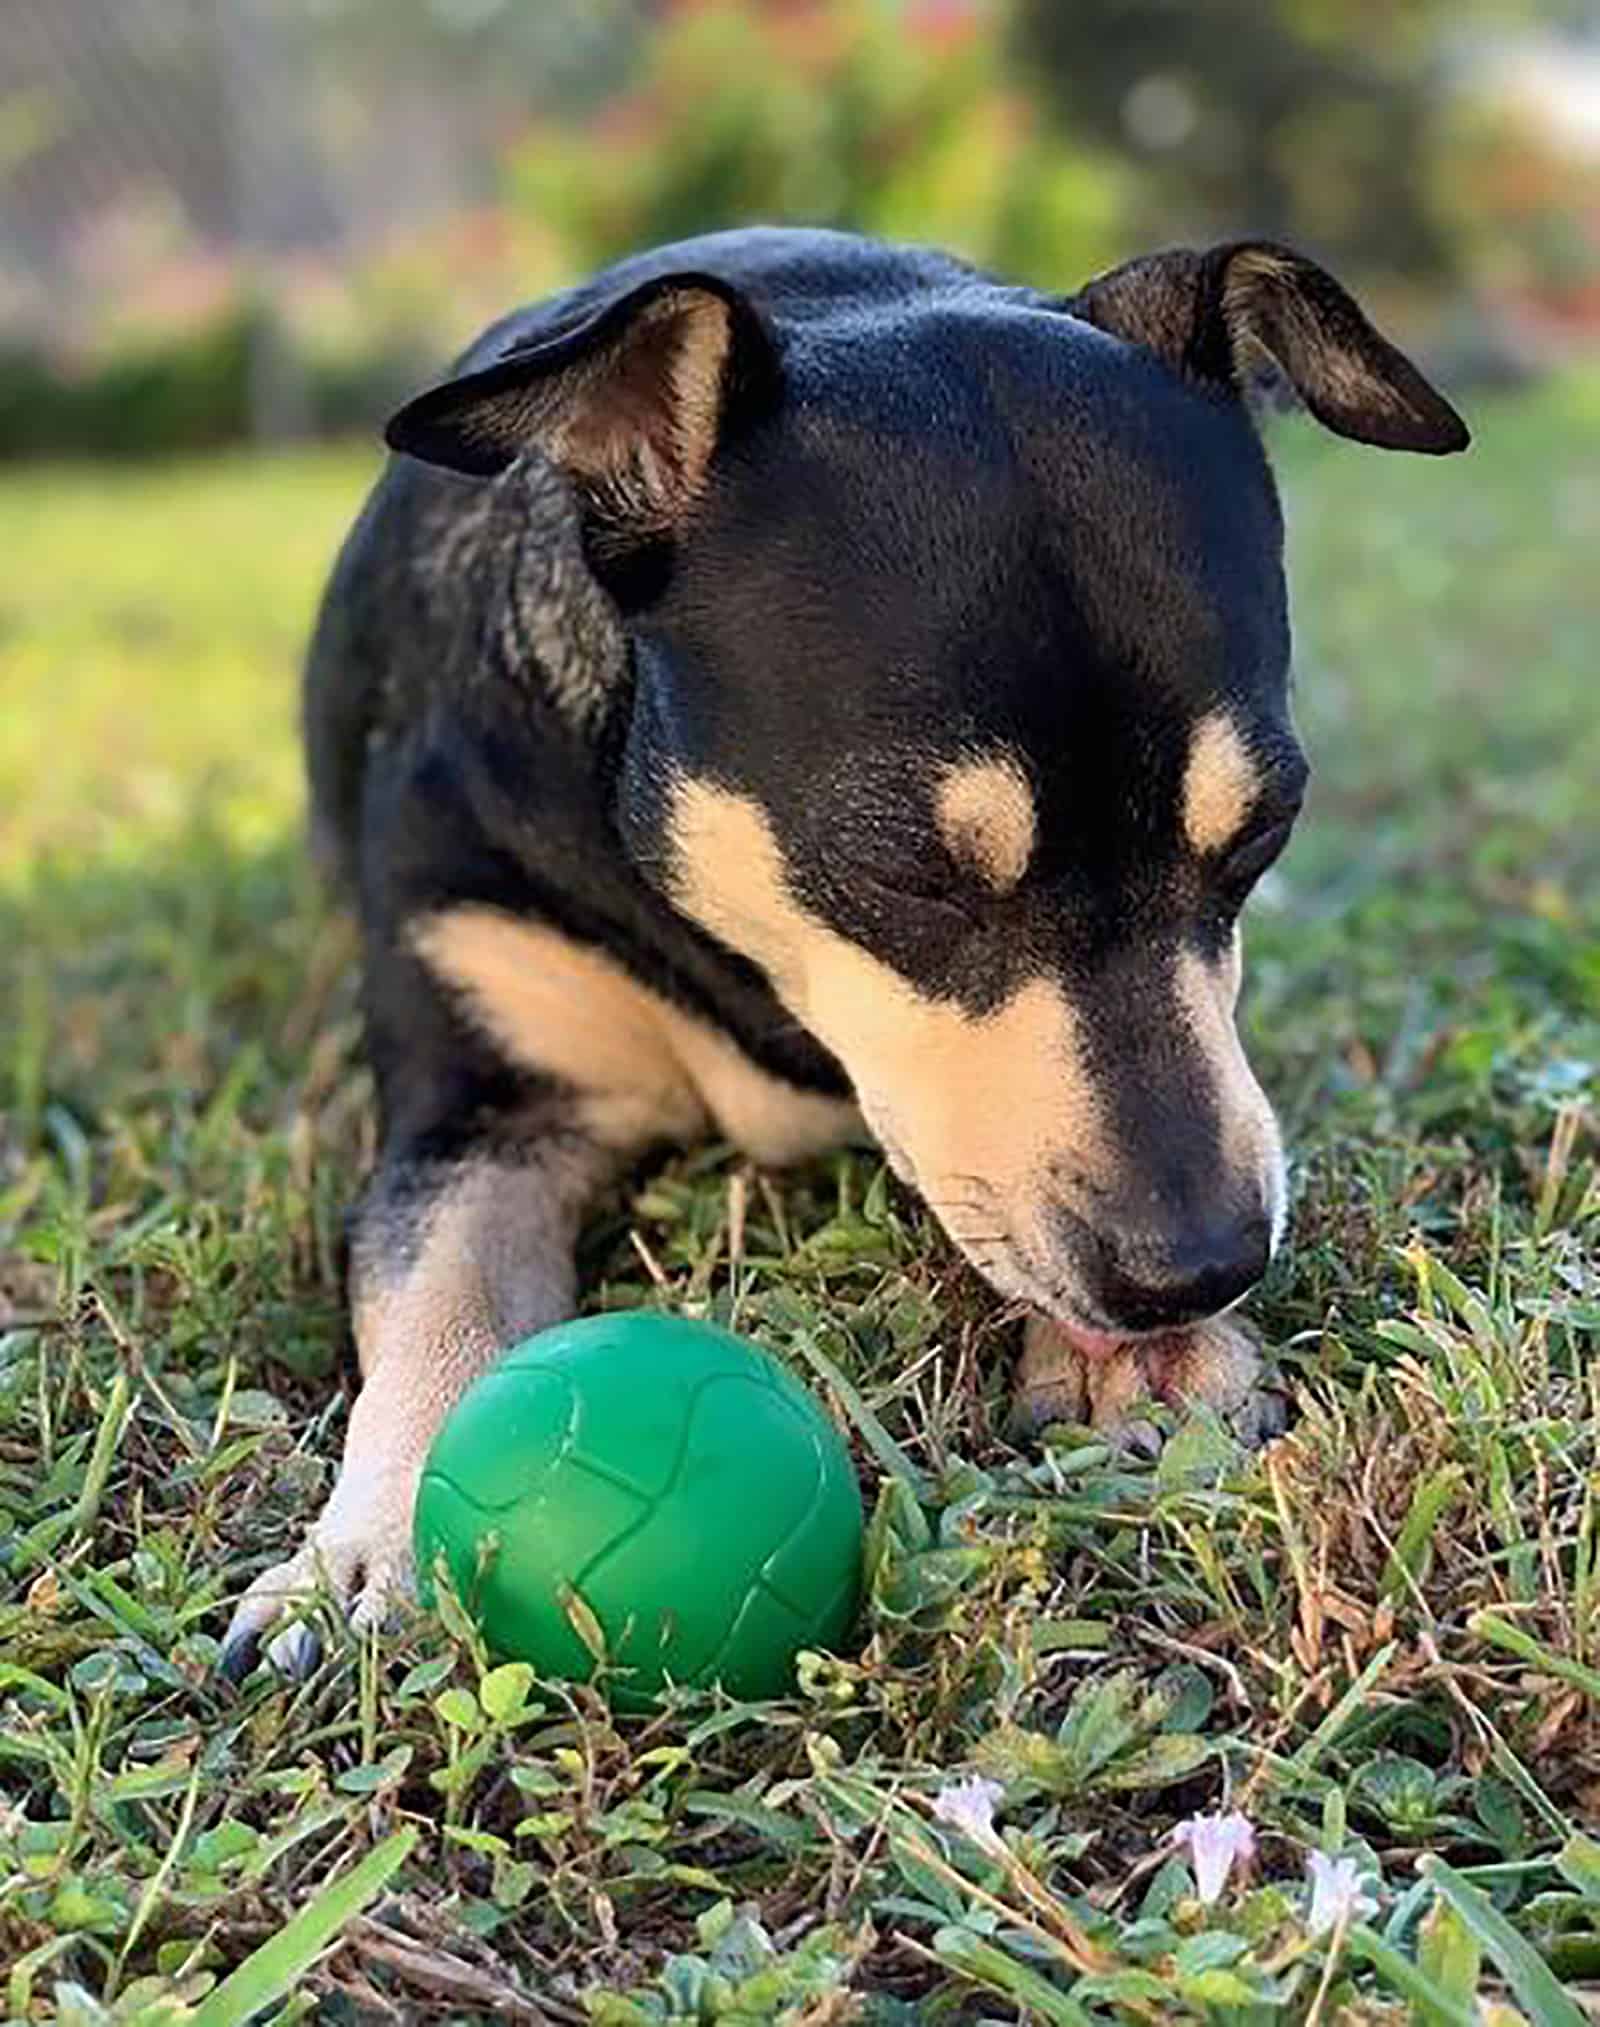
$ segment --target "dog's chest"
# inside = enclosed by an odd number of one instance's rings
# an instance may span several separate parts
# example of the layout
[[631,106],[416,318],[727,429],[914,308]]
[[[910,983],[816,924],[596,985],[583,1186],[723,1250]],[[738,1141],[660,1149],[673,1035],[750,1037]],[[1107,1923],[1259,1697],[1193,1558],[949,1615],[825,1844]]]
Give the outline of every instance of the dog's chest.
[[724,1033],[635,979],[619,960],[550,926],[482,905],[461,905],[429,915],[413,931],[413,943],[433,974],[458,997],[477,1026],[518,1066],[557,1079],[571,1091],[584,1128],[605,1144],[631,1148],[659,1141],[689,1142],[716,1131],[763,1165],[785,1165],[862,1134],[860,1119],[853,1102],[796,1087],[760,1068]]

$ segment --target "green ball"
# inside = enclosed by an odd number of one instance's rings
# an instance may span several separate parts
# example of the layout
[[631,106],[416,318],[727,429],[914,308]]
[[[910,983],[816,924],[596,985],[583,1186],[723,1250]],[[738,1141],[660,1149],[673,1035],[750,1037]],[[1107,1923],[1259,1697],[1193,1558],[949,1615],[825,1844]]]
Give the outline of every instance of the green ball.
[[587,1680],[596,1659],[577,1629],[588,1612],[602,1631],[608,1663],[629,1671],[612,1685],[616,1701],[639,1707],[668,1681],[704,1685],[717,1681],[743,1699],[782,1695],[794,1686],[794,1656],[803,1647],[838,1648],[853,1621],[861,1578],[862,1524],[859,1491],[845,1444],[813,1395],[770,1356],[718,1327],[648,1312],[621,1312],[564,1324],[520,1343],[465,1393],[436,1437],[418,1488],[413,1536],[425,1597],[439,1554],[492,1649],[556,1679]]

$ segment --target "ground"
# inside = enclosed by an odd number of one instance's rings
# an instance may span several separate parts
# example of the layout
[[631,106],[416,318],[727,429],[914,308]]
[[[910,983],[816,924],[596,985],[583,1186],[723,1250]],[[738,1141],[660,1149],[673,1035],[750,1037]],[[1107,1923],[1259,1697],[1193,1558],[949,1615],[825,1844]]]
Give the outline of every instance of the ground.
[[[1253,1459],[1202,1422],[1175,1431],[1156,1462],[1064,1428],[1041,1451],[1008,1444],[1004,1406],[1017,1329],[867,1155],[770,1178],[713,1148],[636,1178],[589,1237],[588,1301],[662,1304],[731,1319],[794,1364],[849,1431],[874,1519],[864,1646],[806,1664],[794,1699],[755,1708],[692,1699],[650,1721],[484,1662],[465,1623],[421,1617],[361,1648],[339,1637],[303,1687],[260,1673],[235,1692],[211,1670],[229,1602],[317,1510],[342,1439],[339,1213],[371,1149],[346,927],[319,896],[301,850],[292,668],[320,575],[373,467],[355,450],[154,470],[10,472],[0,502],[0,1972],[17,2019],[240,2022],[275,2003],[337,2019],[1146,2020],[1579,2020],[1599,1989],[1600,1649],[1596,1067],[1600,1062],[1600,721],[1593,656],[1600,631],[1600,383],[1470,403],[1480,440],[1465,460],[1388,459],[1281,425],[1297,621],[1298,714],[1318,772],[1307,820],[1249,922],[1251,1048],[1296,1149],[1293,1242],[1249,1308],[1295,1401],[1291,1433]],[[1255,1856],[1207,1906],[1172,1832],[1181,1819],[1237,1809],[1253,1825]],[[999,1783],[998,1834],[933,1816],[940,1788],[975,1773]],[[1309,1855],[1349,1859],[1362,1893],[1331,1925],[1306,1899]]]

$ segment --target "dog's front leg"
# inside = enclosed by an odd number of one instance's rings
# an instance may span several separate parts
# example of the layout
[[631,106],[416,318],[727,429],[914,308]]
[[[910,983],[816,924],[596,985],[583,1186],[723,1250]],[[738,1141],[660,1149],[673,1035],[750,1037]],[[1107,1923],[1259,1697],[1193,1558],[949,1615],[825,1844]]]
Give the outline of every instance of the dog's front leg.
[[[263,1635],[279,1617],[298,1608],[322,1584],[346,1606],[357,1629],[378,1620],[412,1581],[411,1536],[416,1485],[434,1435],[465,1388],[516,1341],[571,1314],[574,1298],[574,1244],[584,1205],[613,1169],[615,1158],[585,1139],[564,1135],[509,1152],[501,1145],[441,1164],[391,1153],[374,1176],[355,1215],[351,1257],[352,1314],[364,1383],[350,1416],[342,1465],[332,1495],[298,1554],[256,1577],[235,1611],[223,1644],[222,1667],[237,1679],[254,1665]],[[315,1663],[317,1638],[304,1618],[286,1624],[267,1649],[274,1666],[299,1674]]]

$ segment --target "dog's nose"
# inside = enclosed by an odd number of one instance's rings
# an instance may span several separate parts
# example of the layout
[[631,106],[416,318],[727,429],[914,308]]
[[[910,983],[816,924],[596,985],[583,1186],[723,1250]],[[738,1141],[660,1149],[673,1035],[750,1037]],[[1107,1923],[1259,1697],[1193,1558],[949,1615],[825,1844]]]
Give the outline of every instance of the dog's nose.
[[1098,1236],[1092,1278],[1094,1293],[1105,1316],[1117,1327],[1133,1331],[1173,1328],[1215,1315],[1243,1295],[1262,1277],[1270,1258],[1271,1237],[1267,1216],[1259,1211],[1221,1217],[1164,1238],[1149,1233]]

